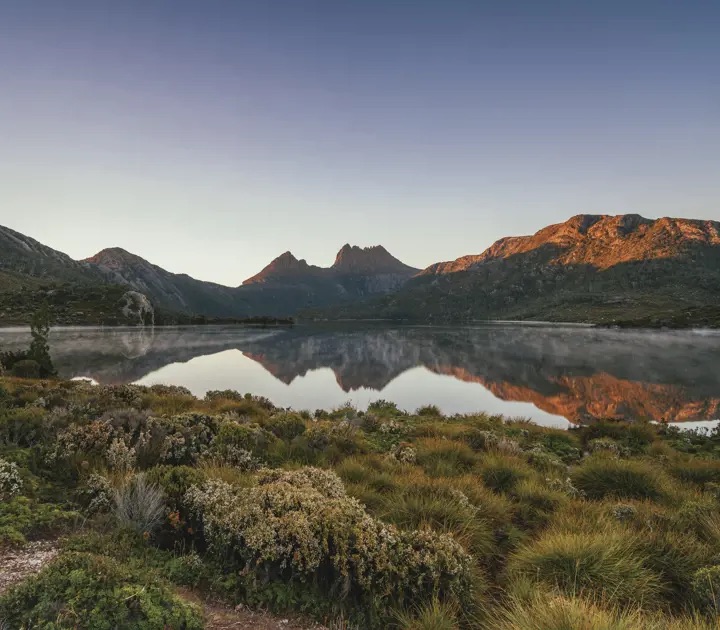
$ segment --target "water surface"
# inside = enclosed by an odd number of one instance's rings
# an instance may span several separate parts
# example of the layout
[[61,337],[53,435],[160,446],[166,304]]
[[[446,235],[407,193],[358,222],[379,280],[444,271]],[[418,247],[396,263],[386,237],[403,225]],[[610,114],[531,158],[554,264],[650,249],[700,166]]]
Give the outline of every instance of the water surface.
[[[608,417],[673,422],[697,422],[720,418],[720,333],[696,331],[625,331],[559,326],[527,326],[506,324],[469,327],[325,326],[299,326],[292,329],[252,329],[237,327],[110,328],[69,328],[52,330],[50,342],[52,355],[60,373],[64,378],[87,377],[103,384],[160,383],[183,385],[199,396],[211,389],[231,389],[266,396],[278,405],[298,409],[330,408],[349,401],[362,408],[375,399],[387,399],[410,411],[424,404],[437,404],[445,413],[487,412],[526,417],[543,424],[566,426]],[[22,329],[0,329],[0,348],[19,348],[29,344],[29,334]]]

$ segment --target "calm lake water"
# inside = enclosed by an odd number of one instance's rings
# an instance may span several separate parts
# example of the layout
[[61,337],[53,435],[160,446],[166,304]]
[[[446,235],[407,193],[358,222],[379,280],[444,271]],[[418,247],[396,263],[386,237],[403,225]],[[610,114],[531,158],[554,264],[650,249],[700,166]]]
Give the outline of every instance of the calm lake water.
[[[266,396],[277,405],[299,409],[331,408],[349,401],[362,409],[375,399],[387,399],[410,411],[424,404],[437,404],[445,413],[485,412],[525,417],[543,424],[566,426],[607,417],[689,423],[720,418],[720,333],[699,331],[665,332],[607,330],[577,327],[495,324],[471,327],[324,326],[318,325],[266,330],[235,327],[114,328],[110,329],[78,328],[56,329],[51,332],[51,353],[62,378],[88,377],[102,384],[137,383],[147,385],[158,383],[183,385],[199,396],[211,389],[231,389]],[[30,338],[26,330],[0,329],[0,349],[26,348]]]

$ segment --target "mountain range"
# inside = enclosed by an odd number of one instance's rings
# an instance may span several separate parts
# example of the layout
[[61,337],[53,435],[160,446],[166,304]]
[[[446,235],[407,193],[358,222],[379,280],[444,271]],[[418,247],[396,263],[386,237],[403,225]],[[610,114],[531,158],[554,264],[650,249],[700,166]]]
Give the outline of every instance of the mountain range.
[[503,238],[481,253],[468,255],[419,270],[402,263],[381,246],[362,248],[345,244],[331,267],[317,267],[286,252],[239,286],[229,287],[170,272],[120,248],[108,248],[81,262],[10,229],[0,227],[0,288],[7,301],[15,292],[42,291],[48,284],[69,284],[75,287],[109,287],[128,288],[145,294],[155,306],[172,312],[199,314],[210,317],[301,316],[318,319],[387,319],[432,322],[462,322],[492,319],[542,319],[560,321],[656,325],[717,324],[720,311],[720,222],[665,218],[653,220],[631,215],[577,215],[566,222],[546,227],[533,235]]
[[[155,307],[174,313],[194,314],[212,317],[241,318],[261,315],[279,317],[295,315],[302,309],[321,308],[355,301],[396,290],[411,277],[421,271],[402,263],[381,246],[362,248],[347,244],[340,249],[332,266],[325,268],[310,265],[287,252],[278,257],[257,274],[236,287],[198,280],[185,274],[175,274],[119,247],[105,249],[86,259],[78,261],[11,229],[0,226],[0,293],[4,294],[0,308],[0,320],[16,324],[30,315],[23,306],[38,304],[38,297],[49,291],[57,292],[59,284],[64,294],[72,294],[78,304],[85,304],[77,321],[63,319],[62,323],[106,323],[102,321],[92,321],[92,309],[86,308],[88,292],[97,293],[98,287],[116,287],[118,291],[109,291],[117,299],[127,288],[147,295]],[[20,306],[19,313],[11,318],[9,309],[2,310],[3,303],[12,305],[13,301]],[[104,305],[97,311],[106,319],[108,310]]]
[[320,315],[332,318],[379,318],[433,322],[450,322],[494,319],[539,320],[649,325],[718,324],[720,311],[720,222],[669,218],[650,220],[637,215],[578,215],[563,223],[549,226],[530,236],[510,237],[499,240],[482,253],[431,265],[392,294],[348,308],[342,306]]

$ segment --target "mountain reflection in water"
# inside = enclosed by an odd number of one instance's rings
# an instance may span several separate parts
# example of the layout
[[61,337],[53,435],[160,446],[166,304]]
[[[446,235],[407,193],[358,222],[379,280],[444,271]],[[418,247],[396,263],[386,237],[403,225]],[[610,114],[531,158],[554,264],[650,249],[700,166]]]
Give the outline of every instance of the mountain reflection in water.
[[[209,389],[230,388],[270,397],[277,404],[299,408],[329,407],[350,399],[360,406],[382,397],[409,409],[435,402],[447,413],[480,411],[521,415],[546,423],[563,418],[575,424],[610,417],[674,422],[708,420],[720,417],[720,374],[716,369],[720,348],[720,334],[688,331],[623,331],[555,326],[490,325],[473,327],[393,327],[381,326],[347,327],[318,325],[272,330],[231,327],[191,327],[143,329],[55,329],[51,336],[51,351],[61,376],[68,378],[84,376],[105,384],[162,382],[186,386],[199,396]],[[14,349],[28,344],[29,334],[15,330],[0,330],[0,347]]]

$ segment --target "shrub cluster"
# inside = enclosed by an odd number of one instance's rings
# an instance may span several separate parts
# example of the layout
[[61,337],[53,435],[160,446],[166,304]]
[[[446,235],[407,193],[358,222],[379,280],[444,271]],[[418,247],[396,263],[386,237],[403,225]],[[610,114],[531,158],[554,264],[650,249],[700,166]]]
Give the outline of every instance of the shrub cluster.
[[342,594],[365,607],[386,615],[392,604],[450,595],[466,599],[470,591],[472,559],[452,537],[427,531],[402,531],[371,517],[357,500],[347,496],[341,480],[333,473],[313,468],[304,468],[297,471],[269,471],[258,474],[255,485],[249,488],[237,488],[221,481],[212,481],[189,489],[186,499],[192,513],[202,521],[205,536],[213,552],[220,558],[231,559],[238,568],[251,568],[275,579],[311,581],[314,585],[330,593]]

